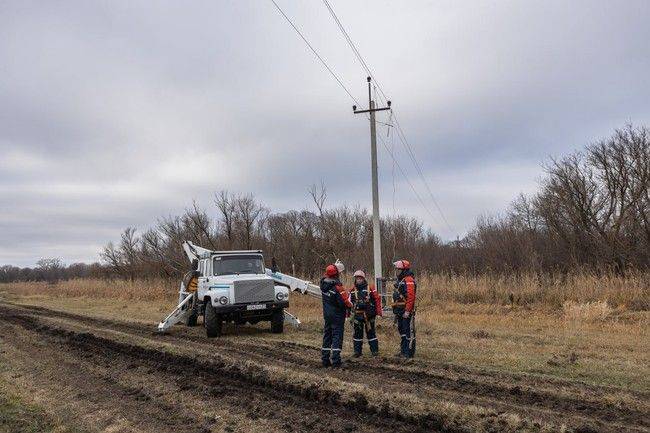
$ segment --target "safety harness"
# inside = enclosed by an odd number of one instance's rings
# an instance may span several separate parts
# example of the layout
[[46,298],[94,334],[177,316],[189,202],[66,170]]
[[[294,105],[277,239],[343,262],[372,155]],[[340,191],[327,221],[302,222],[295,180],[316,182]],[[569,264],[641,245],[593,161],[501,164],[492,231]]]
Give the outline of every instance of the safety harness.
[[[367,310],[369,305],[371,305],[370,293],[370,289],[366,283],[365,290],[365,295],[362,300],[360,295],[360,288],[355,287],[355,294],[356,296],[354,308],[354,313],[355,321],[357,316],[362,316],[363,318],[364,326],[367,333],[370,329],[370,325]],[[363,301],[363,308],[360,308],[359,305],[361,301]]]

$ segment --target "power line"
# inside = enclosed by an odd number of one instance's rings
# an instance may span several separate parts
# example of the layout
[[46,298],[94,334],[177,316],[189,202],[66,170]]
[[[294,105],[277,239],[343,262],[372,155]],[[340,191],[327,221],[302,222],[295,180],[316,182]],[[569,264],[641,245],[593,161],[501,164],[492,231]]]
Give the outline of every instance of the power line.
[[425,210],[429,215],[431,217],[435,219],[434,215],[432,213],[429,208],[425,203],[422,198],[413,185],[406,174],[406,173],[397,160],[385,141],[381,135],[378,136],[383,146],[391,158],[393,162],[400,172],[413,192],[419,202]]
[[313,53],[323,65],[332,76],[355,103],[359,105],[355,98],[341,80],[318,53],[309,42],[296,26],[291,20],[278,5],[275,0],[270,0],[275,6],[280,13],[287,21],[298,34]]
[[[393,118],[398,131],[398,137],[407,151],[409,157],[414,165],[442,219],[450,231],[453,231],[438,202],[435,198],[431,189],[424,175],[414,151],[407,139],[396,115],[393,109]],[[378,81],[372,72],[338,17],[334,11],[328,0],[323,0],[323,2],[355,55],[364,70],[373,80],[381,95],[379,95],[380,102],[384,103],[389,99]],[[385,101],[381,101],[382,95]]]
[[340,20],[327,0],[322,0],[325,5],[351,48],[353,52],[369,76],[371,77],[383,96],[386,101],[388,98],[385,94],[379,83],[374,76],[371,71],[369,67],[361,55],[356,46],[342,24]]
[[401,139],[402,143],[406,144],[406,148],[408,149],[410,157],[422,179],[425,186],[428,191],[431,198],[439,213],[446,225],[449,230],[453,233],[453,230],[450,225],[447,219],[438,202],[434,197],[433,193],[428,183],[425,179],[424,175],[416,157],[411,147],[408,142],[400,124],[396,116],[394,115],[395,124],[397,127],[398,135]]
[[[275,0],[271,0],[275,7],[296,32],[316,57],[323,65],[340,86],[357,105],[360,105],[356,99],[351,93],[341,80],[318,53],[316,50],[292,21],[284,12],[276,2]],[[387,152],[413,192],[419,202],[428,214],[434,219],[436,219],[426,204],[409,179],[406,173],[395,157],[393,152],[389,149],[383,138],[380,135],[380,140]],[[374,78],[371,72],[350,38],[346,36],[357,57],[367,71],[368,75]],[[338,19],[339,18],[335,18],[344,34],[347,35],[347,33]],[[375,79],[377,86],[384,97],[387,101],[385,94]],[[326,5],[333,15],[336,16],[330,5],[326,1]],[[401,138],[400,134],[397,136]]]

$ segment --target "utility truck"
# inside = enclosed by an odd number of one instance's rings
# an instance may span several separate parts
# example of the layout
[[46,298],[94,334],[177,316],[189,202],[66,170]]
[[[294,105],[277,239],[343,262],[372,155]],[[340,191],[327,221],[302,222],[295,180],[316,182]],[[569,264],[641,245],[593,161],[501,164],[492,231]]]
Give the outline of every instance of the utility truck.
[[158,326],[159,332],[166,332],[176,323],[182,322],[189,326],[195,326],[202,315],[207,337],[217,337],[221,335],[223,323],[230,322],[241,325],[248,323],[255,324],[261,321],[269,321],[271,332],[282,333],[286,322],[296,325],[301,324],[298,319],[286,311],[289,306],[289,290],[321,297],[319,286],[303,280],[265,268],[263,254],[261,250],[221,251],[213,251],[198,246],[188,241],[184,241],[183,248],[190,262],[198,261],[197,273],[198,281],[196,290],[190,290],[182,281],[179,290],[179,304]]

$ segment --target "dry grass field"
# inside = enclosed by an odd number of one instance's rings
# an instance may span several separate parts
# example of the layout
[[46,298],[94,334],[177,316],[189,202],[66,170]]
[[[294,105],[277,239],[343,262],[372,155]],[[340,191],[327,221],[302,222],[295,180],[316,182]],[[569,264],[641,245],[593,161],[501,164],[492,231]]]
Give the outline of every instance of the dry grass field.
[[[397,404],[402,397],[412,409],[408,418],[385,409],[405,431],[599,431],[649,431],[648,411],[650,407],[650,313],[648,309],[650,282],[646,274],[627,278],[583,276],[542,280],[532,277],[511,278],[427,276],[419,279],[418,330],[418,360],[400,369],[392,356],[397,350],[396,332],[390,320],[381,318],[378,325],[382,356],[379,360],[364,357],[361,364],[352,363],[352,373],[372,368],[372,389],[383,390],[375,394],[346,376],[317,370],[321,325],[320,300],[292,294],[290,311],[303,321],[301,328],[288,328],[282,336],[266,332],[267,324],[227,329],[224,338],[209,341],[201,328],[175,327],[169,337],[155,336],[155,325],[175,304],[177,283],[167,281],[75,280],[56,283],[19,283],[0,286],[0,302],[12,307],[1,313],[7,316],[5,343],[0,338],[0,353],[13,353],[12,359],[30,360],[29,349],[22,353],[7,343],[10,328],[24,339],[42,338],[96,359],[96,366],[81,365],[90,372],[145,393],[144,399],[161,400],[163,395],[142,384],[144,376],[157,381],[150,358],[139,352],[148,347],[186,355],[194,350],[207,351],[223,363],[232,357],[252,370],[262,368],[281,382],[267,385],[284,389],[291,406],[304,404],[294,399],[306,389],[334,392],[341,400],[362,398],[373,409]],[[46,391],[56,380],[48,368],[27,362],[2,369],[3,411],[14,414],[15,401],[21,397],[51,431],[148,431],[159,427],[169,413],[154,413],[162,421],[144,425],[129,419],[130,410],[135,418],[138,404],[120,409],[127,420],[117,421],[118,413],[110,410],[110,398],[94,413],[105,428],[96,430],[90,420],[69,407],[60,409],[69,416],[64,423],[43,408],[53,407],[52,395]],[[217,414],[223,422],[211,421],[196,431],[290,431],[267,416],[262,424],[250,424],[251,413],[245,419]],[[354,417],[331,427],[332,431],[365,431]],[[143,376],[114,371],[116,363],[137,366]],[[115,346],[109,359],[105,350],[95,353],[94,346],[119,343],[130,347]],[[344,358],[351,354],[351,328],[347,325]],[[43,379],[37,388],[29,382],[35,375]],[[42,353],[50,353],[54,346],[43,343]],[[382,421],[373,418],[369,426],[380,426]],[[307,431],[318,426],[304,426],[294,431]],[[180,387],[181,398],[192,399]],[[66,358],[61,363],[80,362]],[[185,357],[182,366],[192,362]]]

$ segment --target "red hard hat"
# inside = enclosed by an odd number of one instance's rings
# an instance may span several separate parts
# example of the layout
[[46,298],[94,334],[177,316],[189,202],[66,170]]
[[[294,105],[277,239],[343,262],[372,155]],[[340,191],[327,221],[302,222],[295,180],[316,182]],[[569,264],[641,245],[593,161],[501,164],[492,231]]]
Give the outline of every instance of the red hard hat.
[[337,267],[335,265],[331,264],[326,267],[325,272],[326,276],[331,277],[337,276],[339,272]]
[[405,269],[410,269],[410,262],[406,260],[399,260],[393,263],[396,269],[404,270]]

